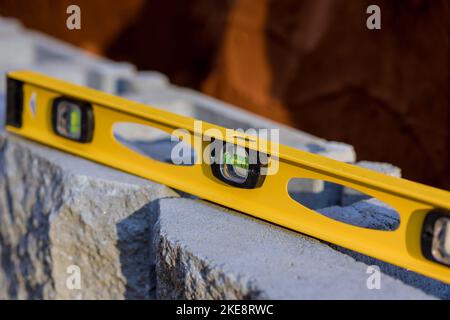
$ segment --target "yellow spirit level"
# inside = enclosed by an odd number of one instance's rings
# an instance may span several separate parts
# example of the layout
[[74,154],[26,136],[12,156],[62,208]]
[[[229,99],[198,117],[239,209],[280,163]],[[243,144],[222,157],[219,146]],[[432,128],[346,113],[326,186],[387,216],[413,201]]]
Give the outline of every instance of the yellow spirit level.
[[[282,145],[276,145],[279,154],[271,154],[272,147],[263,148],[254,142],[262,139],[235,131],[230,138],[225,129],[205,122],[199,130],[195,124],[195,119],[185,117],[91,89],[71,84],[29,71],[19,71],[8,73],[7,100],[7,130],[25,137],[86,158],[172,187],[285,227],[368,255],[449,283],[450,277],[450,192],[389,176]],[[288,181],[293,178],[319,179],[346,186],[376,198],[394,208],[400,216],[400,226],[394,231],[372,230],[347,224],[323,216],[293,200],[288,193]],[[191,134],[183,140],[191,145],[197,155],[207,153],[212,143],[217,142],[223,147],[211,152],[211,156],[225,159],[225,164],[198,162],[191,166],[179,166],[154,160],[131,150],[117,141],[113,134],[113,125],[120,122],[126,122],[153,127],[171,134],[176,130],[183,129]],[[268,155],[266,163],[248,161],[251,153]],[[262,170],[275,164],[278,169],[276,174],[262,176]],[[199,136],[203,136],[202,143],[194,143]],[[232,151],[226,145],[235,146]],[[31,106],[27,101],[35,101]],[[267,145],[275,144],[265,141]]]

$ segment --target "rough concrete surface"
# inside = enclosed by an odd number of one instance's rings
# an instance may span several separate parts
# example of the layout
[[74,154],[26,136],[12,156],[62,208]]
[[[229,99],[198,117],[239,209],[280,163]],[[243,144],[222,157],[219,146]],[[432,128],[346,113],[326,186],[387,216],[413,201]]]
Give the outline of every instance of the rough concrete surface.
[[[349,255],[341,253],[322,242],[216,206],[209,203],[186,199],[164,199],[159,201],[159,218],[155,234],[156,254],[157,297],[168,299],[180,298],[195,299],[334,299],[429,299],[440,295],[448,298],[450,293],[448,285],[410,273],[403,269],[395,267],[397,275],[393,276],[383,273],[381,280],[382,285],[380,290],[369,290],[366,285],[368,265],[357,261]],[[379,262],[371,261],[373,265]],[[398,279],[403,274],[402,281]]]
[[[151,230],[156,216],[153,212],[152,204],[155,199],[178,196],[175,192],[164,186],[132,176],[11,136],[1,136],[0,141],[0,220],[0,249],[1,253],[0,284],[0,298],[24,299],[52,298],[89,299],[154,298],[153,255],[151,243]],[[70,265],[79,266],[81,273],[81,290],[69,290],[66,285]]]
[[[357,261],[352,255],[310,238],[196,199],[176,199],[179,195],[167,187],[122,173],[14,136],[6,135],[1,138],[1,173],[0,240],[1,260],[0,277],[2,298],[85,298],[106,299],[137,298],[242,299],[280,298],[311,299],[341,298],[376,299],[408,299],[449,298],[449,289],[447,285],[389,265],[382,277],[382,290],[369,290],[366,286],[368,264]],[[66,283],[69,276],[68,269],[71,265],[79,266],[81,273],[81,290],[69,290]]]

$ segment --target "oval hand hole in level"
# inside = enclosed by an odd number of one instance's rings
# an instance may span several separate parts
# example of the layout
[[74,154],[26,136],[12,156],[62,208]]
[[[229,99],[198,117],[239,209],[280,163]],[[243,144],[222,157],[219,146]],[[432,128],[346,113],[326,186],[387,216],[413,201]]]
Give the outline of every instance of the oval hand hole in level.
[[180,140],[176,137],[169,134],[164,131],[148,126],[134,123],[124,122],[114,123],[113,130],[114,138],[120,143],[130,149],[138,153],[158,161],[175,165],[190,166],[195,163],[195,151],[189,143]]
[[371,229],[387,231],[393,231],[398,228],[400,221],[400,217],[398,213],[395,209],[383,202],[370,196],[345,186],[321,180],[297,178],[292,178],[288,184],[288,193],[291,198],[302,205],[316,212],[329,218],[355,226]]

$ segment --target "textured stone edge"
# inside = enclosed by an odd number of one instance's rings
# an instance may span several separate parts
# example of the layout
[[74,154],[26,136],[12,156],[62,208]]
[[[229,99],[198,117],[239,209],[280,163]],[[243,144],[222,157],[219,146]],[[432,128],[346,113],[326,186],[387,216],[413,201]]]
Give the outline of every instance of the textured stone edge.
[[[144,186],[99,179],[75,174],[33,151],[36,146],[16,137],[3,134],[0,138],[0,200],[4,205],[0,206],[2,221],[0,228],[0,285],[0,298],[7,299],[149,299],[154,298],[155,277],[154,270],[154,253],[151,243],[151,233],[157,215],[152,204],[157,199],[178,196],[176,192],[165,186],[150,182]],[[80,290],[69,290],[66,284],[68,269],[72,264],[80,268],[82,282]]]
[[[14,252],[6,277],[0,273],[0,281],[11,280],[8,284],[9,292],[3,294],[2,298],[35,299],[124,299],[262,299],[271,298],[249,274],[243,274],[236,270],[224,269],[219,261],[209,260],[178,241],[175,235],[165,234],[160,227],[160,204],[167,195],[167,187],[150,182],[156,189],[99,179],[72,173],[33,151],[31,144],[19,138],[5,139],[0,138],[1,162],[3,169],[7,156],[11,157],[8,165],[28,164],[24,168],[2,171],[2,176],[10,173],[11,177],[1,177],[6,186],[1,188],[7,191],[2,197],[8,198],[8,191],[19,190],[28,194],[20,195],[25,214],[14,217],[27,221],[27,228],[19,230],[19,238],[12,242],[10,250]],[[80,265],[86,279],[81,291],[68,291],[64,284],[67,277],[66,269],[69,264]],[[110,221],[104,211],[110,210],[107,191],[118,187],[123,188],[121,195],[115,194],[111,195],[117,202],[132,204],[132,207],[120,207]],[[37,208],[29,189],[33,184],[39,195],[48,201],[38,202]],[[16,189],[9,179],[16,179],[15,183],[25,183],[28,187]],[[8,144],[18,140],[20,147],[8,149]],[[105,278],[100,271],[104,265],[110,265]],[[417,278],[421,287],[434,284]],[[442,298],[449,298],[445,288],[437,295]],[[3,238],[11,231],[2,229],[2,244],[8,241]],[[103,251],[102,244],[105,240],[110,249]],[[366,257],[361,255],[354,259],[364,261]],[[334,248],[348,255],[353,255],[340,248]],[[409,278],[401,281],[414,285]],[[37,264],[26,262],[34,259],[38,260]],[[2,258],[2,269],[7,265]],[[2,257],[8,253],[2,248]],[[45,215],[39,214],[43,207]],[[79,210],[85,206],[90,210]],[[52,185],[52,179],[59,180]],[[32,171],[36,175],[26,175]],[[81,224],[83,231],[77,230]],[[100,228],[106,232],[96,232]],[[12,209],[8,213],[12,218]],[[38,250],[33,249],[38,243]],[[107,233],[106,239],[101,237]],[[391,273],[399,272],[393,269]]]

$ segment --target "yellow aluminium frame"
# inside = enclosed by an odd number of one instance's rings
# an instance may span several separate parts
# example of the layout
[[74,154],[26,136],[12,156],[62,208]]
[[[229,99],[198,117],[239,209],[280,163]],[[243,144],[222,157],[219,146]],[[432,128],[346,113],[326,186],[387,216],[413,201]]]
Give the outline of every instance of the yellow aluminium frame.
[[[213,176],[209,164],[199,163],[192,166],[178,166],[154,160],[129,149],[115,140],[112,130],[114,123],[128,122],[151,126],[169,133],[181,128],[189,131],[193,137],[198,134],[194,127],[194,119],[178,115],[91,89],[71,84],[29,71],[16,71],[8,74],[9,78],[23,82],[23,111],[21,128],[7,125],[7,130],[25,137],[82,157],[152,180],[285,227],[388,262],[445,282],[450,284],[450,268],[426,259],[421,252],[421,232],[424,219],[430,210],[438,210],[447,214],[450,210],[450,192],[382,174],[279,144],[279,156],[278,161],[279,169],[277,174],[267,176],[261,188],[243,189],[227,185]],[[358,190],[390,205],[400,214],[400,225],[395,231],[384,231],[368,229],[351,225],[328,218],[301,205],[290,197],[287,190],[288,181],[292,178],[319,179],[343,185]],[[92,104],[95,122],[93,138],[90,143],[81,143],[63,138],[53,132],[51,121],[51,104],[54,99],[62,96],[82,100]],[[203,122],[202,134],[211,128],[222,135],[215,137],[213,133],[210,138],[226,137],[225,128]],[[255,148],[247,142],[256,137],[235,133],[247,139],[226,141],[250,148]],[[36,93],[36,108],[34,113],[26,106],[32,95]],[[196,153],[202,155],[206,144],[197,145],[190,141]]]

